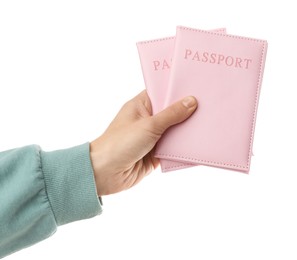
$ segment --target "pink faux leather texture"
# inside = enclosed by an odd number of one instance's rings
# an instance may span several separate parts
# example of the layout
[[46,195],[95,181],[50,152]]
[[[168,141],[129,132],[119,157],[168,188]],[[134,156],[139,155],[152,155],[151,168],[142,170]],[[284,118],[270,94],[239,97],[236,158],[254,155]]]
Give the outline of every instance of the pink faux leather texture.
[[[173,59],[171,66],[170,77],[167,92],[167,100],[165,105],[172,103],[187,95],[194,95],[200,103],[197,111],[186,121],[169,129],[158,143],[155,156],[162,159],[179,161],[230,169],[248,173],[250,168],[250,164],[258,103],[267,49],[267,41],[238,36],[206,31],[183,27],[177,27]],[[146,74],[146,84],[148,81],[148,74]]]
[[[144,79],[146,88],[151,101],[154,115],[164,108],[166,96],[167,96],[169,79],[170,75],[170,69],[172,65],[172,60],[174,49],[175,37],[168,37],[164,38],[146,41],[138,42],[137,45]],[[188,163],[164,159],[159,160],[161,164],[161,168],[163,172],[175,170],[193,166],[198,164],[188,162]],[[226,33],[226,29],[223,28],[214,30],[214,31],[222,33]]]

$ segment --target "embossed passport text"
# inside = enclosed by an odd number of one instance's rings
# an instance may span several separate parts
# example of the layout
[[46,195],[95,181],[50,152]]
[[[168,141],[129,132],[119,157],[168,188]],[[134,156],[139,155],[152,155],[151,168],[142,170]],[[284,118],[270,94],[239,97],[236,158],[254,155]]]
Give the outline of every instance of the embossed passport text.
[[[155,156],[162,159],[193,163],[230,169],[249,173],[258,102],[266,55],[267,47],[267,41],[243,37],[182,27],[177,27],[173,58],[170,70],[170,77],[166,96],[167,100],[165,106],[187,95],[194,95],[200,104],[194,115],[184,122],[169,129],[158,143]],[[164,65],[155,63],[156,68]]]

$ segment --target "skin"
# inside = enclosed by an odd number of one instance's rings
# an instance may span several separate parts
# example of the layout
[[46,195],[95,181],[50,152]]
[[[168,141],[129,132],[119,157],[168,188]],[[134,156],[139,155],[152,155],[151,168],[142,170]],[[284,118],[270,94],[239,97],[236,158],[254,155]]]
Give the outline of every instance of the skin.
[[196,99],[191,96],[185,98],[173,104],[157,114],[152,116],[152,109],[150,100],[146,91],[143,91],[125,104],[123,106],[104,133],[90,144],[90,155],[93,166],[98,195],[101,196],[116,193],[132,187],[140,181],[159,165],[159,159],[154,157],[154,147],[163,134],[169,127],[182,122],[192,115],[198,105]]

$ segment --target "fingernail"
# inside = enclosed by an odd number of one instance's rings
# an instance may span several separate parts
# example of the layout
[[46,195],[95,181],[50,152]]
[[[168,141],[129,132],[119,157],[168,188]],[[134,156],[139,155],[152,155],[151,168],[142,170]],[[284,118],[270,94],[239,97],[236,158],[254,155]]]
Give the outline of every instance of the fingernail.
[[185,107],[190,108],[196,105],[196,99],[194,97],[190,96],[185,98],[184,98],[182,102]]

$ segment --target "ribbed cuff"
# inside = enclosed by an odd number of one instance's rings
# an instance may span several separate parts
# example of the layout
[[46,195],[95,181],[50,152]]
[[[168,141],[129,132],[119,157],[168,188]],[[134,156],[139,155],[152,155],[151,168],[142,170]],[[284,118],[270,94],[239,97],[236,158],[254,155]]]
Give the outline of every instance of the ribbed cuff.
[[67,149],[50,152],[41,151],[41,165],[45,180],[47,194],[58,226],[71,222],[93,217],[101,213],[102,209],[97,194],[92,165],[91,163],[89,149],[89,143],[85,143],[85,144]]

